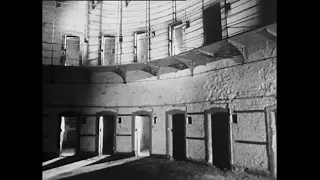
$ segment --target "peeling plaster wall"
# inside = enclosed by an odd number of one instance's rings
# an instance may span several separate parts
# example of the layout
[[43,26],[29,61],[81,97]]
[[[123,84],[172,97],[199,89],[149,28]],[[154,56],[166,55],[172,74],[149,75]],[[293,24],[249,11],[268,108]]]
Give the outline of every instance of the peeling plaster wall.
[[127,153],[132,152],[132,140],[131,136],[117,136],[116,143],[116,147],[117,147],[116,151],[122,153]]
[[[126,84],[47,84],[42,87],[46,93],[43,97],[44,104],[55,104],[61,102],[76,105],[88,105],[111,106],[142,106],[146,105],[184,103],[202,101],[210,101],[243,98],[257,96],[266,96],[275,94],[276,90],[275,73],[275,58],[263,61],[259,61],[254,64],[246,64],[234,67],[227,68],[196,75],[192,77],[182,77],[178,79],[173,79],[145,82],[141,82]],[[139,96],[140,94],[144,94],[144,96]]]
[[238,113],[237,118],[238,116],[238,123],[232,125],[233,131],[233,139],[236,140],[252,141],[257,142],[266,142],[266,131],[265,114],[263,113]]
[[[234,144],[233,152],[234,164],[235,166],[250,167],[255,167],[259,169],[267,169],[268,165],[267,150],[267,143],[266,130],[267,132],[266,124],[265,113],[238,113],[238,124],[232,124],[232,128]],[[260,143],[258,144],[252,144],[254,143]]]
[[96,125],[97,126],[98,126],[97,122],[96,117],[92,116],[94,117],[85,117],[85,119],[86,119],[84,124],[81,123],[80,134],[80,151],[87,152],[96,152],[97,150],[97,142],[98,134]]
[[233,147],[234,147],[234,161],[236,166],[255,169],[260,170],[267,170],[268,166],[267,158],[267,149],[265,145],[245,144],[235,143]]
[[[189,158],[198,160],[199,159],[204,159],[205,157],[205,143],[204,120],[204,115],[189,115],[186,117],[191,117],[192,119],[192,124],[186,124],[186,128],[187,146],[188,150],[187,151],[187,157]],[[200,139],[191,139],[193,138],[202,138]]]
[[[276,42],[264,42],[258,45],[248,47],[250,53],[247,63],[240,65],[230,64],[228,59],[197,67],[194,76],[190,78],[188,70],[162,75],[158,81],[153,77],[131,82],[126,84],[120,83],[102,84],[109,81],[114,82],[118,76],[110,73],[101,74],[100,78],[95,79],[95,83],[88,83],[87,79],[83,79],[81,83],[75,80],[72,84],[72,78],[67,77],[67,71],[60,73],[52,78],[56,84],[43,83],[43,96],[44,112],[49,115],[44,121],[55,121],[56,114],[65,110],[75,110],[84,113],[94,114],[108,107],[118,109],[118,114],[126,114],[122,118],[122,123],[117,125],[117,134],[131,134],[132,118],[131,114],[136,111],[143,110],[144,106],[157,118],[157,123],[152,122],[152,154],[166,154],[166,117],[165,112],[177,108],[173,104],[187,103],[183,106],[187,109],[187,113],[196,112],[202,112],[213,107],[228,107],[234,110],[262,110],[266,107],[276,105]],[[264,113],[238,113],[238,124],[232,124],[233,136],[232,144],[234,165],[265,170],[268,168],[267,146],[263,144],[256,144],[240,143],[235,141],[249,141],[266,142],[266,126]],[[205,140],[187,139],[187,154],[189,158],[201,160],[205,158]],[[187,124],[187,136],[204,138],[204,115],[187,115],[192,117],[192,124]],[[116,152],[132,152],[132,136],[116,136]],[[45,151],[54,151],[55,142],[47,142]],[[54,141],[54,131],[50,131],[49,139]],[[68,79],[69,83],[62,82],[63,78]],[[69,105],[75,106],[68,108],[62,108]],[[53,127],[53,123],[47,123]],[[94,72],[91,76],[93,79]]]
[[81,136],[80,139],[80,151],[85,152],[96,152],[96,146],[95,141],[96,143],[96,137],[94,136]]
[[130,116],[118,116],[118,118],[121,118],[121,123],[117,122],[116,129],[117,134],[123,135],[127,135],[132,133],[132,117]]
[[85,134],[86,135],[96,135],[97,131],[96,133],[96,126],[98,126],[97,123],[96,117],[86,117],[86,122],[83,124],[81,124],[81,128],[80,133],[81,135]]
[[153,110],[154,116],[158,117],[157,118],[157,123],[154,123],[152,120],[152,153],[155,154],[166,154],[166,129],[165,131],[166,123],[166,116],[165,112],[171,109],[174,109],[174,107],[167,106],[165,107],[154,107]]
[[205,134],[203,130],[204,128],[204,115],[189,115],[187,116],[192,118],[192,124],[187,124],[186,131],[186,136],[189,137],[200,138],[204,138]]
[[118,116],[118,118],[121,118],[121,123],[117,122],[119,121],[117,119],[116,130],[116,151],[121,152],[131,152],[132,150],[131,137],[132,139],[132,116]]
[[195,160],[204,160],[205,158],[205,141],[203,140],[201,140],[187,139],[187,158],[189,158]]

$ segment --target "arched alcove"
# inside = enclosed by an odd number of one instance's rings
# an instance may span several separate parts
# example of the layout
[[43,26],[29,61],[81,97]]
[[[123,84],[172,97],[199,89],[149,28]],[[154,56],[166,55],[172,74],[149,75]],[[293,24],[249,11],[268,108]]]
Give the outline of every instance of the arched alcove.
[[179,160],[188,158],[187,157],[187,153],[186,132],[186,116],[187,118],[186,111],[185,111],[178,109],[172,109],[174,110],[167,111],[166,114],[166,155],[167,155],[171,158]]
[[232,160],[232,153],[231,134],[229,110],[225,108],[217,107],[213,107],[205,111],[205,123],[206,145],[206,160],[219,168],[224,169],[224,168],[228,169],[231,168]]
[[115,137],[116,131],[116,123],[117,113],[112,111],[102,111],[97,113],[96,114],[96,121],[98,126],[96,126],[96,132],[98,132],[98,138],[96,138],[96,149],[98,149],[98,153],[99,155],[106,154],[111,155],[115,153],[116,145],[116,135]]
[[[59,156],[62,156],[63,154],[64,147],[68,147],[66,151],[70,150],[74,152],[67,152],[65,154],[76,155],[79,153],[80,147],[80,125],[82,118],[82,114],[78,112],[74,111],[65,111],[58,114],[58,118],[57,137],[58,135],[57,142],[57,151],[59,154]],[[71,140],[67,140],[67,136],[73,137],[68,139],[73,139]],[[69,146],[73,146],[70,149]]]

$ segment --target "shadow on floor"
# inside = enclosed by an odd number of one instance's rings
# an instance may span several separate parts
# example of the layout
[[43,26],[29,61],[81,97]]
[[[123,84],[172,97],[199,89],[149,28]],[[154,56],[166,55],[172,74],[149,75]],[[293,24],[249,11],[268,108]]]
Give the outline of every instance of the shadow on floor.
[[56,158],[59,157],[58,154],[52,153],[43,153],[42,160],[42,162],[45,162]]
[[[61,179],[68,180],[85,180],[89,179],[102,180],[106,179],[110,180],[114,179],[115,180],[140,179],[139,180],[147,179],[145,180],[177,180],[194,179],[195,172],[194,167],[190,167],[189,163],[185,162],[173,161],[150,157],[145,157],[140,159],[122,164],[98,170],[94,170],[95,166],[91,166],[93,171],[68,177],[63,178]],[[196,171],[200,171],[197,169],[196,167]]]
[[107,178],[108,180],[113,179],[117,180],[138,179],[142,180],[143,179],[157,179],[155,174],[153,174],[147,170],[137,166],[137,162],[138,164],[142,164],[145,162],[145,158],[115,166],[86,173],[70,177],[64,178],[62,179],[67,180],[89,180],[87,179],[103,180]]
[[83,160],[97,156],[94,154],[84,154],[86,155],[70,156],[69,156],[54,162],[50,164],[46,165],[42,167],[42,171],[44,171],[58,167],[72,163]]
[[129,158],[135,156],[133,155],[113,155],[109,156],[105,158],[95,162],[88,165],[86,166],[89,166],[103,163],[107,163],[107,162],[119,160]]

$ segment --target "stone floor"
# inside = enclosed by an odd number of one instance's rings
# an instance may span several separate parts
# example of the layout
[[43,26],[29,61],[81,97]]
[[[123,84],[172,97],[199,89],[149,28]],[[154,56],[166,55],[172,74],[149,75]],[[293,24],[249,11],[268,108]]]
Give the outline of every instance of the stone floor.
[[43,171],[43,180],[55,180],[59,179],[70,180],[106,180],[104,179],[113,180],[125,180],[129,179],[150,180],[271,180],[271,178],[255,176],[244,172],[223,172],[213,166],[203,165],[203,164],[157,158],[151,157],[130,157],[122,159],[120,158],[113,160],[103,160],[111,157],[106,156],[95,157],[70,164],[60,167],[54,168],[49,170]]

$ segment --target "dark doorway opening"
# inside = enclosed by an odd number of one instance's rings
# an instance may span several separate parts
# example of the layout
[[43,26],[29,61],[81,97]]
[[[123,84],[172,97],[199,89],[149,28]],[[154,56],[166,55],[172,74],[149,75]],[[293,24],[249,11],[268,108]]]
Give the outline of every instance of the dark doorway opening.
[[216,3],[204,10],[203,17],[204,34],[205,38],[205,44],[210,44],[221,40],[222,38],[221,18],[221,12],[220,3]]
[[173,158],[177,160],[182,160],[186,158],[186,148],[185,129],[185,115],[183,114],[176,114],[172,115],[172,128],[173,150]]
[[115,126],[115,116],[111,115],[104,115],[103,118],[103,139],[102,154],[107,154],[109,155],[114,154],[114,144]]
[[62,117],[61,122],[61,131],[62,129],[61,138],[62,139],[61,146],[61,156],[74,156],[76,153],[77,148],[78,144],[78,140],[77,121],[77,117]]
[[218,113],[211,114],[212,128],[212,145],[213,165],[221,169],[230,169],[230,161],[229,136],[229,114],[225,112],[216,112]]

